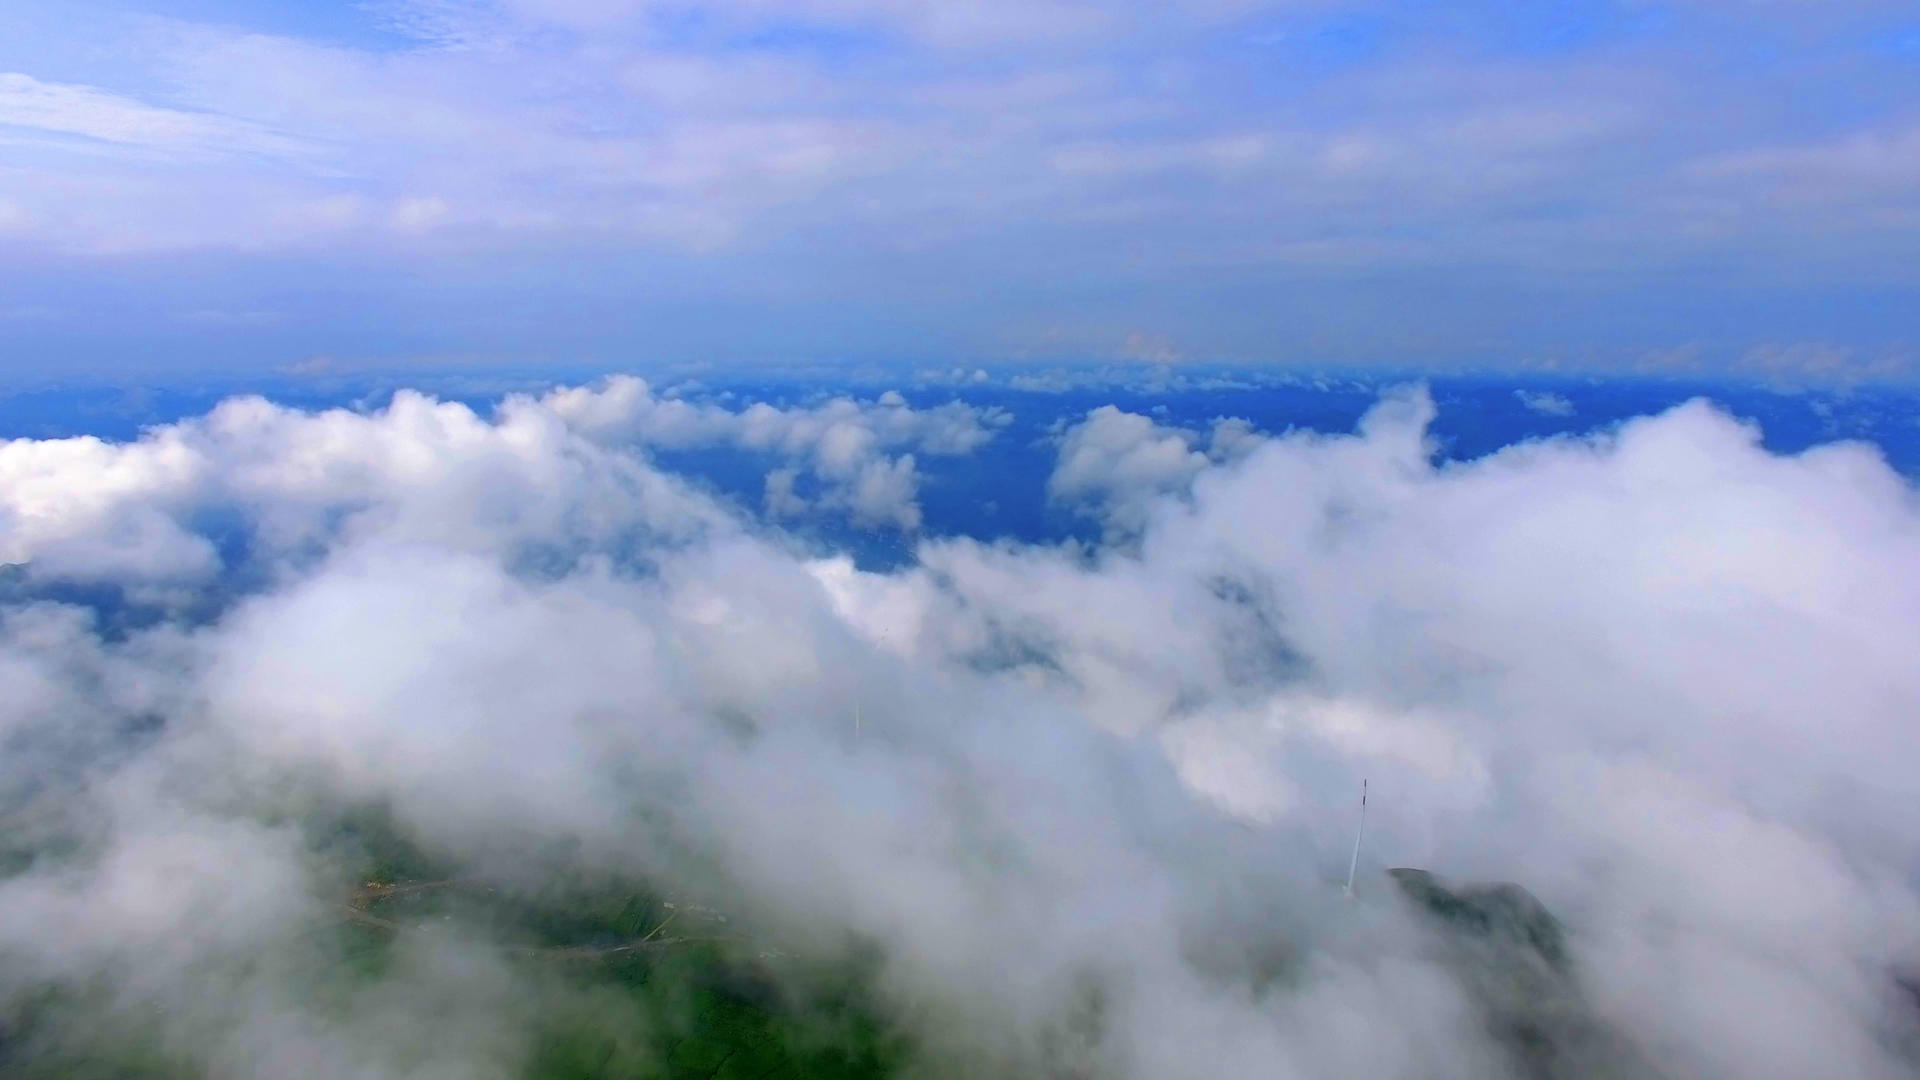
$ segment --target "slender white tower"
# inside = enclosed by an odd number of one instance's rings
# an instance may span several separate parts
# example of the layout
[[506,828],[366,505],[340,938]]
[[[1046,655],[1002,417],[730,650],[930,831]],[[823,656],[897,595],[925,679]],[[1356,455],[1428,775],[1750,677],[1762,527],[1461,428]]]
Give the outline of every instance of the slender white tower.
[[1344,890],[1346,896],[1352,897],[1358,858],[1363,840],[1367,806],[1367,780],[1363,777],[1363,786],[1359,827],[1351,859],[1348,879]]

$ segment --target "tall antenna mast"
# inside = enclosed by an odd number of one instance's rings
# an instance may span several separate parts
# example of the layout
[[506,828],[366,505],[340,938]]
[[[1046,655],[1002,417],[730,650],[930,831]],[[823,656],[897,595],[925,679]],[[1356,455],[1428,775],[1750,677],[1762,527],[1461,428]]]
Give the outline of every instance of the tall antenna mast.
[[1363,786],[1359,827],[1350,863],[1349,875],[1345,887],[1345,896],[1352,897],[1358,858],[1363,840],[1367,806],[1367,780],[1363,777]]

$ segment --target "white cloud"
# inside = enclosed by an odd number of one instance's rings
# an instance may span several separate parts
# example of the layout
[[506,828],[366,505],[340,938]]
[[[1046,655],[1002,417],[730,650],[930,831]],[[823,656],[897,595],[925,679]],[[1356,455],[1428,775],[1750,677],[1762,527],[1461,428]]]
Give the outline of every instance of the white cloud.
[[[825,506],[849,509],[860,522],[892,524],[905,530],[919,527],[920,512],[916,502],[919,479],[914,458],[906,449],[939,456],[970,455],[1012,419],[1003,409],[972,407],[956,400],[930,409],[913,409],[897,392],[888,391],[868,403],[841,396],[810,407],[780,408],[758,402],[739,411],[655,395],[644,379],[617,375],[596,388],[581,387],[556,390],[541,403],[591,439],[672,449],[730,446],[774,455],[795,462],[824,489],[815,501]],[[802,470],[789,466],[768,475],[768,507],[786,515],[806,505],[793,491]]]
[[425,232],[447,221],[452,211],[446,201],[436,196],[417,196],[403,199],[394,207],[392,218],[394,227],[401,232],[414,233]]
[[[1145,3],[1093,3],[1082,0],[971,0],[935,5],[900,3],[893,0],[725,0],[707,5],[706,16],[724,24],[745,28],[783,22],[822,27],[860,27],[902,34],[942,49],[1011,48],[1059,39],[1076,40],[1122,35],[1146,25],[1206,25],[1256,8],[1249,0],[1212,0],[1169,12]],[[504,0],[495,6],[517,20],[581,31],[601,30],[633,22],[662,5],[642,0]],[[441,34],[460,24],[498,27],[485,16],[441,3],[417,1],[403,6],[436,17]]]
[[1251,451],[1263,438],[1245,419],[1217,419],[1207,440],[1195,432],[1163,426],[1147,417],[1122,411],[1110,405],[1091,410],[1083,421],[1061,434],[1058,463],[1048,480],[1048,496],[1063,503],[1090,508],[1104,516],[1110,527],[1121,532],[1138,530],[1164,495],[1184,493],[1195,479],[1214,461],[1235,459]]
[[92,87],[41,81],[19,72],[0,72],[0,127],[24,128],[55,135],[75,135],[108,142],[159,150],[286,153],[300,149],[296,141],[229,117],[163,108]]
[[1082,423],[1071,428],[1062,436],[1059,461],[1048,481],[1049,496],[1064,501],[1099,501],[1110,505],[1123,524],[1136,526],[1156,496],[1183,489],[1209,464],[1205,454],[1193,448],[1191,439],[1186,433],[1160,428],[1149,417],[1128,413],[1109,405],[1093,410]]
[[[0,610],[0,736],[22,751],[0,768],[0,792],[38,791],[36,826],[71,854],[0,878],[0,991],[111,975],[199,1068],[258,1070],[307,1056],[389,1076],[422,1059],[450,1074],[503,1074],[526,1054],[528,987],[494,942],[446,937],[339,999],[312,997],[302,948],[338,905],[336,867],[285,819],[289,805],[379,802],[434,852],[461,855],[502,888],[564,869],[624,872],[719,897],[752,932],[828,954],[849,938],[878,946],[880,998],[920,1049],[964,1070],[1061,1066],[1121,1077],[1498,1074],[1505,1066],[1471,985],[1380,895],[1381,862],[1524,881],[1568,923],[1582,1000],[1608,1035],[1569,1052],[1604,1055],[1624,1040],[1682,1076],[1908,1076],[1916,1023],[1887,974],[1920,943],[1919,823],[1908,806],[1920,680],[1920,499],[1868,446],[1841,444],[1775,456],[1751,429],[1699,402],[1594,435],[1524,444],[1474,462],[1433,464],[1424,393],[1390,394],[1351,435],[1215,433],[1218,456],[1140,416],[1098,411],[1062,437],[1060,471],[1078,492],[1129,492],[1139,525],[1125,548],[941,541],[889,574],[803,556],[647,463],[647,445],[779,447],[784,469],[848,470],[845,499],[897,508],[910,455],[966,446],[986,424],[887,399],[735,414],[616,383],[503,402],[496,419],[410,394],[380,414],[302,413],[246,399],[127,445],[17,441],[2,448],[11,555],[134,583],[163,576],[192,589],[208,558],[265,567],[192,619],[104,632],[74,608],[13,597]],[[1339,902],[1359,777],[1374,791],[1362,904]],[[227,556],[203,534],[215,492],[253,543]],[[478,1036],[427,1055],[381,1012]],[[117,727],[131,713],[165,720],[139,739]],[[1074,1021],[1091,991],[1102,1023]]]
[[[0,445],[6,561],[28,563],[46,579],[157,581],[204,579],[219,569],[219,558],[192,522],[204,512],[237,512],[255,533],[262,558],[302,559],[361,529],[455,549],[476,542],[495,554],[546,543],[604,545],[633,527],[704,528],[722,524],[725,517],[680,486],[618,455],[606,454],[569,432],[561,419],[532,401],[509,401],[494,424],[462,406],[403,391],[380,413],[299,413],[256,398],[230,400],[205,417],[154,429],[137,442],[113,445],[89,438],[43,441],[16,439]],[[472,532],[476,520],[491,528]]]
[[[1006,413],[953,403],[918,411],[891,392],[870,403],[840,397],[808,408],[780,409],[760,403],[739,412],[655,396],[643,380],[619,376],[598,387],[561,388],[540,399],[510,397],[492,422],[464,407],[404,391],[378,413],[298,413],[255,399],[231,400],[205,417],[159,428],[132,444],[111,444],[90,438],[0,442],[0,562],[27,563],[44,579],[133,580],[156,584],[209,578],[221,567],[215,548],[191,524],[197,513],[239,512],[271,556],[300,559],[343,533],[374,529],[453,548],[480,541],[495,553],[557,543],[564,550],[616,544],[627,530],[720,527],[726,516],[681,487],[620,453],[623,446],[690,448],[732,445],[782,461],[768,481],[777,513],[800,511],[791,483],[802,473],[820,489],[807,506],[850,513],[857,521],[912,530],[920,524],[914,454],[970,454],[1008,420]],[[476,518],[492,524],[483,534],[465,531]]]
[[1758,377],[1779,388],[1800,389],[1813,385],[1846,387],[1862,383],[1899,381],[1912,367],[1914,358],[1910,351],[1896,348],[1871,351],[1853,348],[1830,342],[1768,342],[1749,349],[1735,361],[1734,368],[1745,374]]
[[[1895,116],[1850,131],[1829,123],[1804,145],[1781,145],[1782,104],[1754,94],[1730,115],[1701,75],[1630,47],[1551,64],[1511,59],[1458,63],[1442,45],[1329,75],[1308,102],[1225,100],[1203,70],[1225,63],[1225,86],[1271,69],[1260,48],[1208,52],[1219,26],[1257,12],[1254,5],[810,2],[705,4],[697,28],[660,32],[677,8],[612,0],[557,4],[388,4],[385,10],[420,36],[408,47],[360,47],[181,21],[146,20],[105,33],[96,47],[116,60],[113,88],[63,79],[63,66],[11,76],[0,110],[36,133],[72,133],[102,145],[56,153],[37,140],[10,192],[18,230],[36,248],[127,253],[184,248],[378,248],[441,223],[407,250],[627,251],[666,259],[725,253],[755,284],[797,288],[778,253],[829,238],[864,284],[889,286],[897,258],[969,267],[1010,235],[1039,237],[1006,264],[1032,288],[1063,280],[1135,281],[1155,267],[1316,271],[1470,265],[1556,271],[1657,265],[1737,251],[1780,273],[1779,238],[1842,263],[1874,262],[1916,223],[1900,182],[1912,165],[1911,119]],[[1274,321],[1239,327],[1184,311],[1142,312],[1106,307],[1093,313],[1099,350],[1162,358],[1316,353],[1370,325],[1362,310],[1321,332],[1304,316],[1277,346]],[[205,159],[153,170],[161,149]],[[771,26],[783,45],[737,48]],[[1003,50],[1005,63],[981,66],[980,44]],[[848,291],[828,273],[824,296]],[[1128,334],[1145,316],[1155,333]]]
[[6,199],[0,199],[0,232],[24,229],[30,224],[26,210],[15,201]]
[[1571,400],[1562,394],[1549,391],[1529,391],[1522,389],[1515,389],[1515,395],[1522,405],[1531,411],[1547,416],[1556,417],[1568,417],[1574,414],[1575,408]]

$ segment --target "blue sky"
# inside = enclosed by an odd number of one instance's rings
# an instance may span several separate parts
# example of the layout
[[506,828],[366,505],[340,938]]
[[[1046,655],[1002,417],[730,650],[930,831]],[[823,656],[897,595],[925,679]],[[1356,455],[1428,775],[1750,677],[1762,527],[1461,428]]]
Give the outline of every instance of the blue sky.
[[722,0],[698,5],[626,0],[398,0],[379,4],[13,0],[0,46],[0,379],[426,366],[1001,362],[1111,360],[1719,374],[1840,382],[1913,378],[1920,362],[1920,18],[1910,4],[1856,0],[1515,3],[983,0],[938,5],[862,0]]

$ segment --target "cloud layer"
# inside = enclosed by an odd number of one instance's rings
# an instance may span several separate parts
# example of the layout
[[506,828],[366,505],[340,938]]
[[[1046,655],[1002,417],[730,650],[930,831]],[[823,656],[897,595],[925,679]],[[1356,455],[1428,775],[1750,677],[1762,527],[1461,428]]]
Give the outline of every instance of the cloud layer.
[[461,405],[402,390],[378,415],[336,410],[306,414],[254,398],[232,399],[203,417],[154,429],[135,444],[110,444],[94,438],[10,442],[1,448],[0,560],[28,564],[37,579],[85,583],[201,584],[233,568],[222,562],[220,539],[246,544],[251,570],[324,556],[332,545],[362,534],[510,557],[612,550],[622,544],[735,526],[727,513],[646,464],[631,450],[730,447],[774,463],[767,482],[769,508],[783,515],[807,511],[810,501],[792,493],[796,478],[809,480],[819,505],[846,511],[858,522],[912,529],[919,524],[914,450],[935,455],[967,454],[991,438],[1006,414],[956,403],[918,412],[891,392],[867,403],[841,397],[810,407],[783,409],[760,403],[738,411],[656,397],[641,379],[619,376],[595,387],[561,388],[541,398],[508,397],[490,420]]
[[[1911,1076],[1920,1018],[1897,978],[1920,959],[1920,827],[1906,797],[1919,755],[1920,501],[1865,444],[1770,455],[1749,428],[1699,402],[1592,436],[1523,444],[1475,461],[1436,467],[1424,436],[1434,407],[1420,390],[1389,394],[1351,435],[1234,433],[1231,453],[1196,452],[1197,437],[1106,409],[1063,433],[1056,491],[1096,495],[1118,542],[1090,549],[942,539],[894,573],[797,553],[777,531],[658,469],[643,447],[746,442],[844,479],[891,448],[964,453],[992,427],[977,415],[876,402],[734,412],[687,406],[622,381],[504,402],[492,417],[412,394],[375,413],[305,413],[246,398],[123,446],[84,440],[6,443],[6,604],[0,611],[0,796],[10,839],[0,893],[0,1000],[10,1024],[52,987],[95,1032],[146,1032],[191,1066],[234,1075],[513,1075],[529,1053],[529,1003],[557,994],[481,928],[411,936],[379,979],[341,983],[313,935],[338,919],[347,865],[304,822],[330,808],[379,805],[424,848],[506,891],[592,871],[712,900],[780,949],[822,958],[870,948],[877,995],[926,1070],[1115,1076],[1498,1075],[1510,1062],[1452,964],[1389,898],[1382,864],[1525,882],[1569,925],[1583,1007],[1674,1076]],[[1360,778],[1375,792],[1359,904],[1339,900]],[[1572,1055],[1554,1075],[1608,1075],[1609,1060]]]
[[456,355],[788,358],[856,355],[971,364],[984,357],[1275,359],[1671,369],[1681,358],[1842,380],[1912,377],[1915,203],[1920,151],[1911,19],[1895,4],[1596,4],[1550,11],[1477,1],[1445,12],[1408,2],[1010,3],[619,3],[397,0],[326,17],[324,5],[229,5],[223,19],[171,17],[138,0],[99,0],[80,21],[63,5],[30,0],[0,47],[0,139],[10,162],[0,200],[0,253],[32,287],[11,305],[43,312],[35,336],[127,357],[130,344],[188,322],[242,359]]

